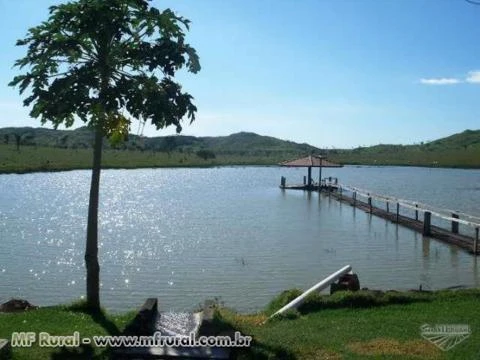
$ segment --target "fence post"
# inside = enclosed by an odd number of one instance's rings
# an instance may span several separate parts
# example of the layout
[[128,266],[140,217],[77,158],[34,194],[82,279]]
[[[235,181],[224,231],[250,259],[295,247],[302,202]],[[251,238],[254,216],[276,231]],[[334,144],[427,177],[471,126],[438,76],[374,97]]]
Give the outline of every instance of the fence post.
[[[418,210],[415,210],[415,220],[418,221]],[[415,204],[415,207],[418,208],[418,204]]]
[[398,202],[397,201],[396,208],[396,221],[398,224],[399,220],[399,212],[400,206]]
[[372,199],[369,195],[368,199],[369,211],[371,214],[372,212]]
[[353,205],[356,206],[356,201],[357,195],[356,191],[354,191],[353,196]]
[[[455,221],[452,221],[451,225],[451,229],[452,233],[457,234],[458,234],[459,230],[459,223]],[[455,213],[452,213],[452,218],[454,218],[458,219],[459,217],[459,215]]]
[[387,200],[386,204],[386,208],[388,214],[389,212],[389,203]]
[[430,235],[431,231],[431,212],[425,211],[424,214],[423,234],[424,235]]
[[475,235],[473,250],[473,253],[476,254],[478,253],[478,249],[477,244],[478,246],[479,233],[479,229],[477,226],[475,229],[476,234]]

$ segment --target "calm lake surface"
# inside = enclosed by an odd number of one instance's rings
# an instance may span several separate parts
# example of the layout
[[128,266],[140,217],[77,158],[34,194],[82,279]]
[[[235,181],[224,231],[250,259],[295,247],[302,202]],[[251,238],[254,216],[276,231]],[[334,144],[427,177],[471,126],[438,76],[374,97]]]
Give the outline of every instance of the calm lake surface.
[[[419,288],[436,289],[459,285],[480,286],[478,261],[466,252],[370,215],[322,195],[300,191],[281,191],[278,187],[282,175],[287,176],[287,182],[301,182],[307,170],[272,167],[224,167],[199,169],[166,169],[106,170],[102,172],[99,229],[102,303],[109,310],[120,311],[139,307],[146,297],[157,296],[163,310],[191,310],[206,299],[218,297],[227,305],[243,312],[259,310],[281,291],[293,287],[305,289],[346,264],[350,264],[359,276],[362,287],[385,289],[402,289]],[[17,296],[36,304],[49,305],[72,301],[85,294],[84,248],[90,175],[89,171],[16,175],[0,175],[0,303]],[[384,194],[460,210],[475,215],[480,214],[480,170],[471,170],[394,167],[347,167],[339,169],[323,169],[323,176],[338,176],[342,183]]]

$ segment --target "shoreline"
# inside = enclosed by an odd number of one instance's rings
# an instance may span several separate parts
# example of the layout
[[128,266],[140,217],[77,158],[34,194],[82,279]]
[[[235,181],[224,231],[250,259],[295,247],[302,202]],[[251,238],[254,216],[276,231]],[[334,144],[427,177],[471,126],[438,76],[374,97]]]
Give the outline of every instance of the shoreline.
[[[478,355],[480,318],[471,315],[477,312],[480,288],[445,290],[431,292],[405,291],[374,292],[374,290],[340,291],[332,295],[312,294],[301,307],[270,319],[270,314],[296,296],[298,290],[287,290],[276,296],[264,310],[256,313],[240,314],[217,303],[212,304],[214,322],[209,325],[210,334],[214,336],[238,333],[253,338],[252,346],[232,348],[233,353],[243,359],[282,359],[291,360],[308,359],[363,359],[367,357],[381,358],[385,357],[420,358],[461,358],[468,359]],[[90,338],[100,335],[120,335],[125,333],[139,312],[139,308],[121,313],[114,313],[102,310],[101,314],[93,313],[86,308],[84,301],[69,304],[45,307],[14,313],[0,313],[0,339],[12,339],[13,332],[26,331],[37,333],[41,331],[65,336],[77,330],[82,338]],[[423,336],[422,332],[426,326],[443,328],[459,324],[466,328],[468,337],[448,349],[448,353],[434,342]],[[70,358],[78,354],[79,349],[41,347],[35,343],[30,347],[11,347],[13,358],[25,359]],[[89,347],[89,353],[100,359],[108,359],[112,348],[104,347]],[[75,330],[70,326],[75,323]]]
[[[227,167],[279,167],[279,164],[271,163],[260,164],[255,162],[248,163],[218,163],[204,164],[194,164],[188,165],[180,164],[148,165],[144,166],[140,165],[126,166],[118,165],[120,166],[110,165],[102,166],[101,170],[126,170],[149,169],[177,169],[181,168],[188,169],[206,168]],[[363,163],[365,164],[353,163],[349,164],[345,162],[344,166],[353,167],[373,167],[377,168],[386,167],[400,167],[438,169],[467,170],[480,170],[480,166],[468,166],[460,165],[456,166],[450,165],[441,166],[437,165],[436,166],[417,164],[373,164]],[[49,167],[41,166],[37,168],[24,168],[8,170],[0,169],[0,175],[10,175],[14,174],[19,175],[37,173],[43,173],[66,172],[80,170],[91,170],[91,167],[87,166],[63,167]]]

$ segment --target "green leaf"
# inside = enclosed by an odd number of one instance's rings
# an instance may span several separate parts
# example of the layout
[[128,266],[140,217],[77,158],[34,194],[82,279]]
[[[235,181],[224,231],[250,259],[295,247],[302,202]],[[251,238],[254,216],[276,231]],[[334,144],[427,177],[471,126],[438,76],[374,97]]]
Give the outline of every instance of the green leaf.
[[181,86],[173,81],[176,72],[183,67],[195,74],[200,70],[199,58],[194,48],[186,44],[184,29],[188,30],[190,21],[176,15],[169,9],[161,11],[151,6],[148,0],[78,0],[49,7],[49,19],[28,30],[26,37],[17,41],[17,45],[26,47],[26,55],[14,63],[17,68],[27,67],[29,71],[14,77],[9,86],[18,87],[19,93],[30,92],[23,102],[27,106],[32,105],[31,115],[43,122],[51,122],[55,127],[61,125],[72,126],[75,118],[82,120],[89,126],[99,129],[114,142],[120,141],[128,135],[130,120],[118,114],[126,110],[132,117],[148,119],[158,129],[168,126],[174,126],[178,132],[182,129],[181,123],[184,117],[193,122],[197,110],[190,95],[181,91]]

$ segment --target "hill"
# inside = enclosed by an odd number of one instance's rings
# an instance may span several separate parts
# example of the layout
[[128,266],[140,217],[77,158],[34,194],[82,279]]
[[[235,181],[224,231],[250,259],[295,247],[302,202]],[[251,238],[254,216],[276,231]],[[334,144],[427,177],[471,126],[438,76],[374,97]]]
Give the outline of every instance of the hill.
[[369,165],[402,165],[433,166],[475,168],[480,168],[480,130],[467,130],[463,132],[430,142],[412,145],[388,145],[382,144],[369,147],[361,147],[351,150],[337,150],[329,151],[329,157],[333,160],[343,163]]
[[[467,130],[463,132],[430,142],[412,145],[401,145],[383,144],[352,149],[320,149],[307,144],[302,144],[247,132],[241,132],[227,136],[213,137],[176,136],[156,137],[140,137],[132,134],[127,141],[114,148],[105,140],[103,164],[107,168],[126,168],[149,167],[237,165],[273,165],[281,161],[311,154],[325,154],[332,161],[344,164],[363,165],[393,165],[480,168],[480,130]],[[93,132],[85,127],[74,130],[56,130],[25,127],[21,128],[0,128],[0,172],[25,172],[91,168],[91,149],[93,141]]]
[[[198,137],[181,135],[160,137],[141,137],[134,135],[130,135],[128,140],[118,147],[112,147],[108,141],[104,141],[104,149],[133,150],[171,152],[177,151],[190,153],[202,150],[208,150],[220,155],[279,156],[295,156],[301,154],[317,153],[321,150],[307,144],[302,144],[247,132],[240,132],[229,136],[209,137]],[[68,149],[74,149],[91,148],[93,143],[93,134],[90,129],[83,127],[73,130],[54,130],[50,129],[25,127],[17,128],[0,128],[0,142],[7,144],[15,142],[15,135],[20,136],[20,146],[54,147]]]
[[[132,134],[128,140],[118,146],[113,146],[106,140],[104,146],[103,167],[108,168],[120,168],[190,166],[239,165],[272,165],[284,160],[321,152],[318,148],[305,144],[301,144],[246,132],[240,132],[229,136],[213,137],[176,136],[154,137],[140,137]],[[92,156],[93,132],[85,127],[72,130],[54,130],[42,128],[21,127],[23,128],[0,128],[0,172],[6,173],[15,172],[45,171],[90,168]]]

